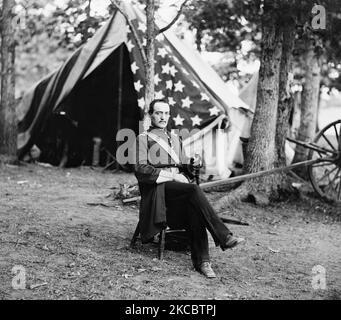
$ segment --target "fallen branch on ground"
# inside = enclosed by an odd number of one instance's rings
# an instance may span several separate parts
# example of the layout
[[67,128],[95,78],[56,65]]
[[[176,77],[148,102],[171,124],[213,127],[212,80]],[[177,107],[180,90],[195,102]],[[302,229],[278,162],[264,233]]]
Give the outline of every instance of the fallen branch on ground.
[[31,290],[39,287],[47,285],[47,283],[45,282],[43,283],[34,285],[30,285],[30,287],[29,287]]
[[111,207],[117,207],[117,204],[113,203],[101,203],[103,202],[93,203],[90,202],[86,203],[87,205],[92,206],[96,206]]
[[126,199],[124,199],[121,201],[125,204],[137,201],[138,201],[142,198],[139,196],[135,197]]
[[221,220],[225,223],[231,224],[242,225],[249,226],[249,223],[238,220],[233,219],[229,218],[220,217]]

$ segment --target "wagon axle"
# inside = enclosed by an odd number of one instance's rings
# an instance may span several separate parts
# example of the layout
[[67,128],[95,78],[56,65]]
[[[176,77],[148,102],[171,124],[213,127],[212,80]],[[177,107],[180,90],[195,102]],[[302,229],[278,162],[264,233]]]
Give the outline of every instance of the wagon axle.
[[341,204],[341,119],[333,122],[320,131],[312,142],[307,142],[296,140],[288,137],[287,140],[296,144],[309,149],[308,159],[307,160],[284,167],[247,174],[222,180],[203,183],[200,185],[202,189],[207,189],[218,186],[227,185],[267,175],[291,170],[296,168],[305,167],[308,169],[309,177],[313,187],[320,197],[328,201],[332,201]]

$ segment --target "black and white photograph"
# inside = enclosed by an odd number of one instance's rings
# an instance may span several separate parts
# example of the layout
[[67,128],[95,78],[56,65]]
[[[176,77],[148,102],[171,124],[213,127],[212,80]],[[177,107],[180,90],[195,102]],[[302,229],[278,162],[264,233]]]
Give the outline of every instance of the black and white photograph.
[[337,0],[16,0],[0,0],[0,300],[102,300],[121,301],[118,314],[122,319],[183,317],[205,319],[227,314],[227,305],[233,301],[341,300],[341,2]]

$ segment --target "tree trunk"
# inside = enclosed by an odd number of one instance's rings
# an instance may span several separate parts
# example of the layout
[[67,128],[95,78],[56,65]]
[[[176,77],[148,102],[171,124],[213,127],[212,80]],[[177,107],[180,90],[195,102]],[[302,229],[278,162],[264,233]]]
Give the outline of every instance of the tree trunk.
[[[275,7],[278,2],[265,1],[264,6],[264,13],[262,19],[262,42],[261,63],[257,92],[257,102],[253,122],[251,128],[250,138],[247,150],[247,155],[245,163],[245,173],[251,173],[274,168],[276,156],[275,139],[277,112],[279,85],[279,80],[282,46],[282,29],[280,26],[277,14],[278,8]],[[249,190],[254,190],[261,191],[269,195],[272,193],[274,184],[274,176],[267,176],[265,177],[256,179],[246,183]]]
[[145,103],[145,115],[147,115],[149,107],[150,102],[154,99],[154,77],[155,73],[154,69],[155,49],[155,20],[154,16],[155,12],[155,5],[154,0],[147,0],[146,7],[146,21],[147,25],[146,34],[147,41],[146,50],[146,60],[145,64],[146,76],[146,80]]
[[[305,82],[303,88],[301,102],[301,106],[300,125],[298,132],[297,139],[303,141],[312,141],[316,132],[316,122],[318,105],[320,86],[320,77],[321,67],[319,58],[315,52],[314,41],[313,41],[307,37],[306,44],[307,49],[305,53],[304,60],[306,65]],[[309,149],[297,145],[295,150],[294,163],[307,160]],[[305,168],[295,170],[301,177],[306,177],[307,173]]]
[[17,158],[16,154],[17,150],[17,124],[15,104],[15,68],[14,64],[15,60],[15,48],[14,31],[12,22],[13,18],[13,9],[15,4],[15,0],[3,0],[2,17],[1,46],[1,94],[0,117],[0,154],[4,155],[6,161],[14,162]]
[[90,37],[88,29],[89,29],[88,24],[90,23],[91,15],[91,4],[92,0],[88,0],[88,3],[85,9],[86,17],[87,17],[85,22],[86,28],[83,35],[83,43],[86,43]]
[[[265,0],[264,5],[264,9],[262,19],[262,45],[259,76],[257,91],[257,101],[248,144],[246,154],[246,158],[244,164],[244,173],[253,173],[265,170],[273,169],[276,163],[276,157],[275,139],[278,101],[280,68],[282,49],[283,31],[280,25],[278,1]],[[234,202],[252,197],[259,204],[268,204],[270,196],[277,192],[276,179],[275,175],[267,175],[267,176],[256,178],[246,181],[238,188],[222,198],[214,205],[215,209],[219,211]]]
[[201,52],[201,44],[202,38],[201,31],[200,33],[197,29],[195,39],[196,48],[198,52]]
[[283,43],[281,63],[280,68],[279,91],[279,97],[277,115],[276,135],[275,139],[277,154],[277,167],[282,167],[287,166],[285,149],[286,139],[289,133],[289,121],[294,105],[294,97],[291,91],[291,87],[293,79],[293,53],[295,38],[295,25],[293,20],[284,25],[283,26]]

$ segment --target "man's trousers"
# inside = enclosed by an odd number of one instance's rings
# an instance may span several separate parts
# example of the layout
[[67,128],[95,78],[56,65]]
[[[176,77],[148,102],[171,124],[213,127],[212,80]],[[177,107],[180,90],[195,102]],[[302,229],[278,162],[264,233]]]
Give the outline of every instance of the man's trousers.
[[184,228],[189,232],[191,247],[191,256],[194,267],[198,268],[202,262],[210,261],[209,255],[208,240],[206,229],[210,232],[214,241],[216,246],[225,244],[228,235],[232,235],[231,231],[226,227],[209,203],[200,187],[194,184],[170,181],[165,183],[165,198],[167,210],[167,224],[172,228]]

